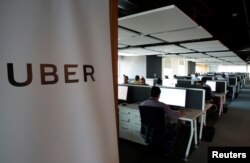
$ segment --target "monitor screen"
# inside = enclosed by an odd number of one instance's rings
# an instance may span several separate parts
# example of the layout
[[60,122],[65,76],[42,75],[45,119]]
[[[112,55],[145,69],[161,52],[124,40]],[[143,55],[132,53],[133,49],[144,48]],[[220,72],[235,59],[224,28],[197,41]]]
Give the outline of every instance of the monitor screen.
[[171,87],[175,87],[177,83],[177,79],[163,79],[163,81],[162,85],[164,86]]
[[161,92],[159,100],[160,101],[169,105],[171,105],[185,107],[186,101],[186,90],[184,89],[177,89],[165,88],[161,88]]
[[210,86],[213,92],[214,91],[215,93],[216,89],[216,81],[206,81],[206,84]]
[[153,86],[154,84],[154,79],[148,79],[148,77],[145,81],[147,85],[148,84],[149,86]]
[[118,99],[121,100],[125,100],[126,101],[127,100],[128,86],[123,86],[119,85],[118,88]]

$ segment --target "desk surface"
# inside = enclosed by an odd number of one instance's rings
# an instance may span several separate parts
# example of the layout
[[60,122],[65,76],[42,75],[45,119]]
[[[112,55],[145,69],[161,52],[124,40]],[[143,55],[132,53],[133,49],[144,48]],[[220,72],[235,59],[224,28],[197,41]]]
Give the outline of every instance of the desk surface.
[[210,109],[213,105],[214,104],[206,103],[205,104],[205,110],[203,111],[206,111]]
[[[188,108],[184,109],[185,112],[183,113],[185,114],[180,117],[179,118],[179,119],[184,120],[193,120],[195,119],[202,114],[202,110],[197,109],[192,109]],[[121,109],[124,108],[128,109],[139,110],[139,106],[138,108],[139,104],[138,103],[135,103],[131,104],[126,104],[125,106],[123,105],[119,105],[120,110]],[[206,104],[205,107],[209,108],[213,105],[211,104]]]

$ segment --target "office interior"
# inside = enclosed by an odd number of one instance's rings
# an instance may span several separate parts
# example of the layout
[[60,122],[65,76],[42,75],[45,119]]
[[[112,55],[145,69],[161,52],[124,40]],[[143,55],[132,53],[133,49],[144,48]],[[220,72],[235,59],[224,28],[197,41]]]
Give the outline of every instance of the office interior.
[[[231,29],[226,32],[234,32],[229,37],[223,39],[218,33],[223,31],[215,31],[211,29],[218,27],[214,24],[210,26],[200,20],[196,22],[194,17],[182,6],[188,3],[183,4],[179,1],[163,2],[155,2],[159,5],[152,5],[149,0],[142,8],[138,7],[141,3],[133,0],[127,1],[133,9],[126,11],[126,1],[118,2],[119,15],[118,22],[118,63],[117,67],[118,77],[118,93],[121,86],[126,87],[127,98],[120,100],[118,108],[119,112],[119,150],[121,163],[130,162],[207,162],[207,147],[212,146],[250,146],[250,140],[247,138],[250,134],[247,130],[246,126],[250,123],[247,117],[250,113],[249,107],[250,95],[249,74],[250,70],[248,58],[249,52],[247,45],[249,42],[249,18],[247,15],[248,9],[244,0],[240,2],[244,9],[245,13],[238,13],[243,15],[246,31],[244,38],[239,33],[238,38],[234,34],[238,29]],[[138,109],[138,105],[149,97],[150,88],[155,85],[158,78],[162,79],[161,90],[170,89],[180,90],[185,90],[185,105],[169,103],[172,106],[179,105],[183,108],[199,111],[193,120],[189,121],[183,117],[185,124],[181,131],[182,137],[177,140],[175,158],[162,158],[155,156],[142,160],[143,152],[146,145],[143,138],[140,135],[140,125],[135,127],[133,123],[140,124],[140,117]],[[216,114],[209,112],[210,107],[205,100],[205,92],[195,86],[197,82],[192,82],[192,79],[197,73],[199,78],[208,77],[217,100],[217,110]],[[146,79],[147,86],[128,84],[123,85],[123,75],[128,75],[130,83],[138,75]],[[215,128],[215,133],[212,141],[205,141],[202,129],[207,126],[211,126]],[[215,10],[208,1],[203,0],[196,3],[195,9],[200,5],[208,10]],[[231,13],[233,17],[237,15],[237,6]],[[172,96],[179,98],[180,94],[171,92]],[[195,3],[190,1],[189,7]],[[241,42],[242,46],[238,45],[237,41]],[[222,78],[222,74],[226,75],[226,78]],[[214,22],[208,19],[208,23]],[[129,131],[124,131],[125,127]],[[149,3],[153,6],[148,7]],[[130,117],[126,116],[129,112]],[[126,123],[130,120],[130,124]]]

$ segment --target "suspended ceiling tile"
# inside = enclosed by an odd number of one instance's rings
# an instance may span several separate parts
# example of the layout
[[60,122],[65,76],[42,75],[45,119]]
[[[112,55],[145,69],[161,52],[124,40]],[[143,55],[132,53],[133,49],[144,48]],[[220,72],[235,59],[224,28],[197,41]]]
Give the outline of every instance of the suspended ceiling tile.
[[197,27],[198,25],[190,18],[187,15],[174,5],[169,5],[171,6],[168,6],[140,13],[124,17],[118,19],[118,25],[132,30],[137,31],[143,34],[154,34],[162,32],[176,30],[190,28]]
[[121,44],[133,46],[142,45],[153,44],[157,43],[161,43],[163,42],[157,39],[152,38],[147,36],[139,36],[137,37],[133,37],[126,39],[119,40],[119,44]]
[[238,61],[240,62],[234,62],[231,64],[238,65],[246,65],[247,63],[243,61]]
[[162,53],[150,50],[149,50],[142,48],[129,48],[125,49],[122,49],[117,52],[120,53],[129,53],[137,55],[153,55],[162,54]]
[[167,42],[173,42],[184,41],[200,39],[208,38],[212,38],[212,35],[209,33],[203,28],[199,26],[200,27],[197,27],[186,29],[174,31],[172,31],[161,33],[150,35],[152,36],[163,40]]
[[200,58],[200,60],[206,61],[210,62],[208,61],[215,62],[221,62],[222,60],[216,58],[210,57],[212,58]]
[[227,61],[233,61],[231,62],[244,61],[239,57],[221,57],[223,58],[219,58],[224,60]]
[[201,60],[197,59],[187,58],[186,60],[193,62],[201,62]]
[[178,54],[181,56],[189,58],[200,58],[198,59],[202,58],[206,58],[211,57],[207,55],[202,53],[187,53],[185,54]]
[[221,41],[215,40],[213,41],[204,41],[200,42],[186,43],[180,44],[180,45],[189,49],[191,49],[195,50],[199,52],[216,51],[223,51],[230,50],[225,46],[220,42]]
[[213,52],[205,53],[211,56],[218,57],[236,57],[237,56],[234,52],[230,51],[226,51],[228,52]]
[[146,56],[143,54],[132,53],[122,52],[118,52],[118,56]]
[[118,27],[118,40],[120,40],[133,37],[139,36],[139,34],[135,32],[131,31],[121,28]]
[[144,48],[148,49],[153,50],[165,53],[184,53],[193,52],[193,51],[176,45],[160,45],[158,46],[149,46]]
[[163,54],[159,55],[156,56],[160,57],[165,57],[178,58],[182,58],[182,57],[175,54]]
[[127,45],[118,44],[118,48],[123,48],[127,47]]

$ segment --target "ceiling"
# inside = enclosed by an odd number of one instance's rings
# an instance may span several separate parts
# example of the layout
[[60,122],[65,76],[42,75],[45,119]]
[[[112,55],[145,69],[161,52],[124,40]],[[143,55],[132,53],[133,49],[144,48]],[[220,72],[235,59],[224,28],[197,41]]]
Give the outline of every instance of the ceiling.
[[241,64],[250,63],[250,10],[248,6],[250,6],[250,2],[246,0],[160,0],[118,0],[118,6],[119,16],[118,23],[119,27],[118,31],[119,37],[119,52],[132,54],[134,53],[150,55],[156,54],[160,56],[173,55],[180,57],[188,58],[195,62],[229,64],[239,63]]

